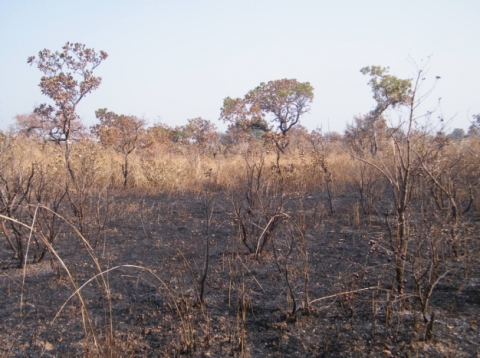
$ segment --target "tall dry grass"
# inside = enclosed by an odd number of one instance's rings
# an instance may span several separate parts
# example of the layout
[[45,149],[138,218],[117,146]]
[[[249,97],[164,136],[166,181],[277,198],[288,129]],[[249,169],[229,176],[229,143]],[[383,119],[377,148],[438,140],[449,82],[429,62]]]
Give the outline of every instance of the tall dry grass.
[[[131,154],[129,175],[126,188],[164,193],[200,193],[207,182],[211,182],[212,188],[229,192],[241,185],[245,178],[245,159],[250,151],[257,150],[264,152],[266,166],[271,166],[276,162],[275,154],[265,150],[260,143],[241,145],[234,151],[216,155],[204,155],[196,146],[178,143],[166,146],[158,145],[154,148],[138,149]],[[329,197],[333,205],[344,197],[353,195],[357,197],[365,214],[372,213],[387,189],[385,180],[373,167],[354,159],[342,146],[338,141],[313,150],[307,144],[290,149],[281,157],[279,162],[284,171],[286,183],[286,189],[292,193],[305,194],[317,192]],[[27,138],[9,137],[3,140],[1,145],[0,164],[6,182],[14,180],[14,176],[25,175],[25,170],[34,166],[44,182],[61,187],[69,180],[65,167],[62,147],[52,143],[43,143]],[[95,141],[85,140],[72,145],[71,164],[78,186],[70,185],[71,190],[75,192],[88,189],[91,193],[107,190],[118,191],[123,189],[122,156],[110,148],[105,148]],[[444,161],[453,160],[462,161],[457,174],[463,177],[464,185],[456,191],[458,196],[467,197],[478,191],[477,185],[472,185],[478,172],[480,152],[475,138],[468,138],[460,142],[451,143],[443,155]],[[473,195],[475,208],[479,208],[478,199],[479,195]],[[212,175],[208,179],[205,175],[206,171]],[[381,160],[389,160],[387,155]]]

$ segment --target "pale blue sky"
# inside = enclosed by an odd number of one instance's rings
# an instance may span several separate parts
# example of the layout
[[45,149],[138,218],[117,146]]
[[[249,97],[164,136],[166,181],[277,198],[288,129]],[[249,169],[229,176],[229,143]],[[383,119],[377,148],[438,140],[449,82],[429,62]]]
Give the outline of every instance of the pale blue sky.
[[310,114],[304,116],[302,122],[309,130],[318,127],[342,132],[355,115],[368,112],[374,106],[367,78],[358,69],[368,65],[389,66],[393,74],[403,78],[413,77],[414,71],[408,57],[418,62],[432,54],[429,77],[442,76],[431,99],[442,97],[442,113],[447,118],[454,117],[449,128],[468,128],[472,115],[480,112],[480,0],[398,0],[340,0],[336,1],[310,0],[285,1],[281,0],[175,0],[56,1],[0,0],[0,128],[4,129],[12,123],[15,115],[32,111],[35,105],[50,101],[41,94],[38,85],[42,73],[26,64],[26,58],[45,48],[58,51],[65,42],[79,42],[108,53],[109,57],[96,71],[103,79],[103,85],[80,103],[78,111],[87,125],[95,123],[94,111],[102,107],[118,113],[143,117],[152,123],[159,120],[170,125],[186,124],[188,118],[201,117],[214,121],[221,129],[225,128],[218,119],[224,97],[241,97],[262,82],[285,78],[308,81],[315,87],[315,97]]

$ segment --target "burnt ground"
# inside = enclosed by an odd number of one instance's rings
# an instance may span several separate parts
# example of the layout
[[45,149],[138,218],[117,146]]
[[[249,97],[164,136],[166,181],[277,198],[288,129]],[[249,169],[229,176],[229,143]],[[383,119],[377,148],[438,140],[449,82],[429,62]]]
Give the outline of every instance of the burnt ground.
[[[114,196],[109,211],[107,224],[93,251],[102,270],[113,269],[101,277],[91,256],[79,237],[66,227],[54,245],[78,286],[86,284],[80,291],[85,309],[81,305],[78,296],[69,299],[75,289],[72,281],[56,259],[48,258],[23,270],[15,268],[8,246],[2,240],[0,258],[0,357],[40,357],[110,356],[141,357],[175,356],[318,357],[478,357],[480,350],[480,266],[469,264],[467,277],[460,275],[465,269],[447,275],[436,288],[429,312],[435,311],[434,336],[429,342],[425,341],[426,328],[414,297],[402,300],[392,294],[392,266],[387,254],[381,250],[372,252],[369,242],[380,238],[384,231],[383,222],[364,218],[355,223],[349,203],[337,206],[337,214],[330,215],[318,203],[323,198],[315,197],[305,201],[310,307],[305,307],[305,260],[299,243],[294,247],[286,267],[283,255],[288,251],[281,239],[257,258],[238,242],[232,206],[228,198],[217,195],[208,228],[204,201],[201,196],[189,195],[167,196],[131,192]],[[210,240],[208,273],[205,281],[204,304],[199,304],[199,284],[204,269],[207,233]],[[288,271],[293,299],[286,283],[285,267]],[[459,258],[454,264],[461,268],[464,262]]]

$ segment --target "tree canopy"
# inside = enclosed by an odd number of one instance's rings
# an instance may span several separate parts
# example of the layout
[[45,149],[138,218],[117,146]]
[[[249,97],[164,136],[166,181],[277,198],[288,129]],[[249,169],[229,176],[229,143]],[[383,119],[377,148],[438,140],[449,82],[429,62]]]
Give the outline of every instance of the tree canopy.
[[412,79],[401,79],[395,76],[389,75],[389,67],[373,66],[366,66],[359,71],[363,74],[371,76],[369,83],[372,89],[373,97],[377,104],[376,108],[371,112],[377,117],[381,115],[388,107],[395,107],[399,105],[408,104],[412,99]]
[[133,116],[119,115],[104,108],[105,109],[100,109],[95,112],[96,116],[100,123],[92,127],[91,131],[99,138],[101,143],[106,146],[111,147],[116,151],[125,155],[130,154],[138,145],[140,137],[143,133],[146,124],[145,120]]
[[86,95],[95,90],[100,86],[102,78],[93,75],[93,71],[109,56],[103,50],[98,53],[82,44],[66,42],[61,51],[53,52],[47,49],[40,51],[38,57],[32,56],[28,57],[27,62],[31,65],[35,64],[43,74],[39,85],[42,93],[53,100],[55,106],[42,104],[34,110],[42,119],[48,129],[51,140],[57,142],[68,141],[75,128],[71,123],[79,118],[76,112],[76,106]]
[[[221,111],[221,115],[220,119],[225,122],[238,123],[245,127],[262,130],[268,132],[278,130],[283,136],[295,125],[299,122],[301,116],[309,111],[311,103],[314,97],[313,88],[309,82],[300,83],[295,79],[284,79],[262,83],[257,87],[249,92],[242,98],[225,98]],[[269,127],[268,122],[274,125]]]

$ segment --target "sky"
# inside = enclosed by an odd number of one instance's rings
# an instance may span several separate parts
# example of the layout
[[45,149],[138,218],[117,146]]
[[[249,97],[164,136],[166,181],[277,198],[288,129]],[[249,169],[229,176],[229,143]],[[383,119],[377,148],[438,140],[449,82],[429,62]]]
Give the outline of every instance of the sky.
[[375,0],[300,0],[294,1],[272,0],[84,0],[80,1],[50,0],[0,0],[0,129],[4,130],[13,123],[15,115],[29,113],[40,103],[51,103],[50,99],[41,94],[39,86],[41,73],[36,67],[27,65],[27,58],[44,49],[59,50],[67,42],[79,42],[98,51],[106,51],[109,56],[94,72],[103,79],[101,86],[82,100],[78,106],[78,112],[87,126],[95,124],[95,110],[105,108],[118,114],[134,115],[146,119],[150,124],[161,122],[173,126],[186,124],[188,119],[199,117],[213,121],[221,131],[227,127],[219,119],[224,97],[242,97],[261,83],[286,78],[294,78],[301,82],[310,82],[315,90],[310,112],[302,117],[301,123],[310,130],[321,127],[324,132],[335,131],[342,133],[355,116],[367,113],[375,106],[367,76],[360,74],[361,67],[373,65],[389,67],[392,74],[401,78],[413,78],[416,74],[416,66],[423,66],[427,61],[427,81],[440,76],[433,92],[425,102],[425,108],[432,108],[441,97],[440,115],[449,121],[449,128],[468,129],[473,115],[480,113],[480,0],[407,0],[397,1]]

